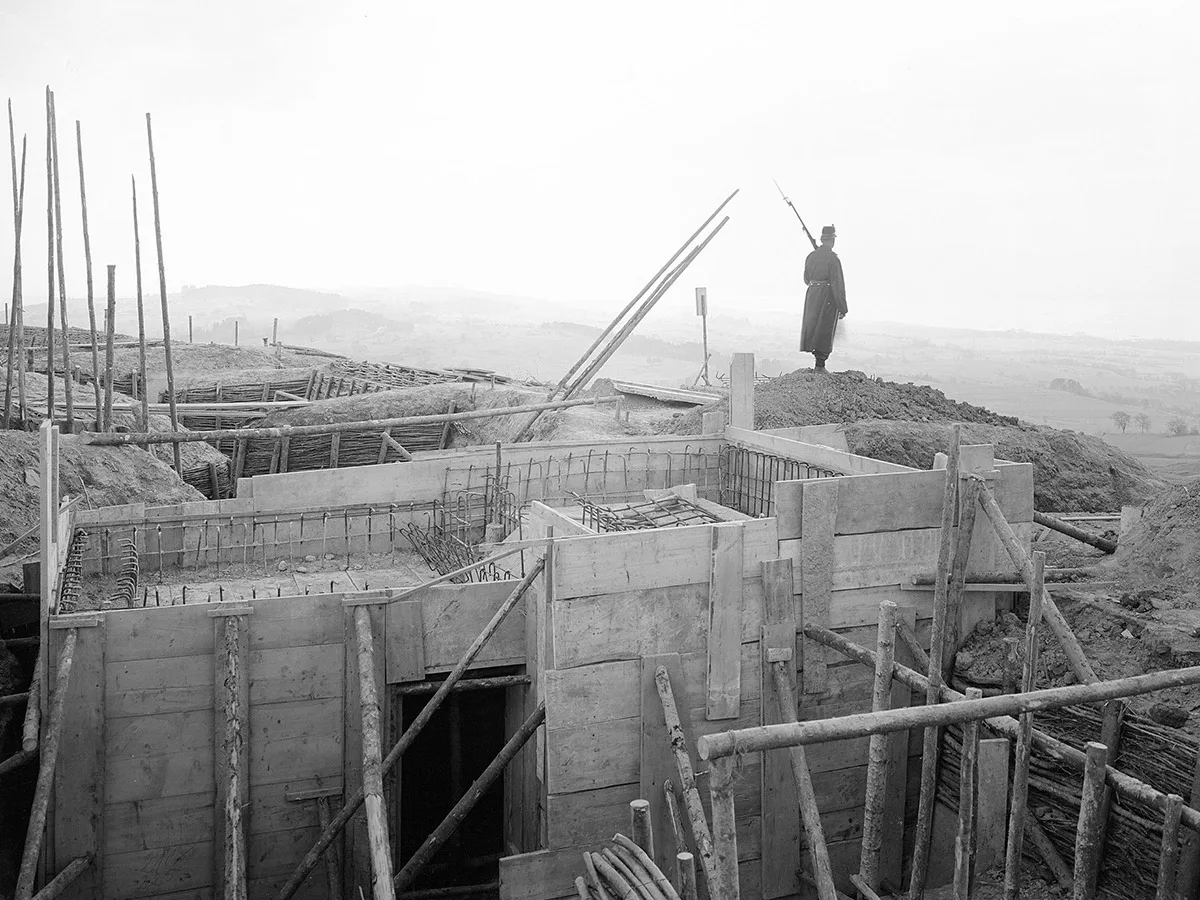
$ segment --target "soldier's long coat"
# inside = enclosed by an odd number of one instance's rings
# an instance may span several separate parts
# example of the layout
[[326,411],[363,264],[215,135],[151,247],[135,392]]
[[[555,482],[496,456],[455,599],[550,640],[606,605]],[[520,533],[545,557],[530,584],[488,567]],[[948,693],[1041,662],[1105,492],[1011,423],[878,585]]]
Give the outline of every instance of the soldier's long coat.
[[804,281],[808,285],[805,300],[800,346],[801,352],[831,353],[837,324],[840,315],[848,311],[843,273],[840,260],[832,249],[820,248],[811,252],[805,260]]

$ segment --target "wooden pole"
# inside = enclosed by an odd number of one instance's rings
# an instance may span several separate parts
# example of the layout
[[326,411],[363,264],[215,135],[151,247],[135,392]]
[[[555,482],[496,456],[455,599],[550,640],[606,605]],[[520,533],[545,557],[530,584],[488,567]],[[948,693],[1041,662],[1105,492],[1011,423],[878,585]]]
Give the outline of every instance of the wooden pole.
[[[797,798],[813,868],[813,877],[818,893],[819,900],[836,900],[836,893],[826,839],[821,825],[818,803],[804,748],[798,746],[789,748],[791,766],[797,790]],[[770,666],[780,704],[780,715],[783,722],[792,724],[797,721],[796,704],[787,667],[790,663],[774,662]]]
[[633,886],[636,892],[647,900],[667,900],[656,887],[650,874],[623,848],[604,848],[600,854]]
[[[6,314],[5,319],[9,330],[8,339],[5,395],[2,421],[0,425],[5,431],[10,426],[15,340],[17,309],[17,260],[19,256],[20,209],[21,202],[18,190],[15,143],[15,130],[13,121],[11,97],[8,101],[8,116],[10,139],[10,158],[11,162],[15,244],[14,251],[14,273],[11,318]],[[25,354],[22,346],[20,356]]]
[[[400,759],[480,653],[483,647],[543,570],[545,561],[539,559],[502,604],[434,694],[383,760],[382,768],[385,773]],[[361,786],[346,802],[303,859],[279,893],[279,900],[289,900],[318,863],[322,854],[365,800],[364,790]],[[519,552],[519,548],[504,554]]]
[[[978,750],[978,720],[969,720],[962,724],[963,741],[960,771],[959,802],[955,848],[954,891],[956,900],[969,900],[972,891],[973,881],[972,865],[974,856],[975,830],[975,773]],[[967,688],[967,701],[978,701],[982,696],[982,690],[977,688]]]
[[1183,796],[1169,793],[1167,809],[1164,815],[1160,856],[1160,864],[1156,895],[1156,900],[1174,900],[1176,893],[1176,880],[1180,846],[1180,822],[1183,805]]
[[[22,744],[22,750],[26,752],[36,751],[39,741],[40,713],[40,701],[35,699],[35,702],[28,703],[23,723]],[[29,691],[30,698],[41,698],[41,663],[40,652],[35,661]]]
[[1087,761],[1085,768],[1080,811],[1076,834],[1074,873],[1073,900],[1094,900],[1096,889],[1096,882],[1103,849],[1099,840],[1101,824],[1100,813],[1107,761],[1108,749],[1103,743],[1089,741],[1085,746]]
[[247,712],[242,703],[240,652],[240,616],[225,616],[223,641],[224,667],[223,702],[225,717],[224,747],[227,783],[224,807],[219,813],[225,816],[224,839],[224,897],[228,900],[245,900],[247,893],[247,866],[244,828],[242,818],[242,805],[245,792],[243,781],[249,774],[242,771],[245,718]]
[[961,628],[962,608],[966,571],[969,560],[980,486],[981,482],[973,480],[960,481],[959,490],[957,538],[947,591],[947,605],[945,635],[945,651],[943,655],[943,681],[949,680],[957,650],[962,642]]
[[75,858],[34,896],[33,900],[54,900],[63,894],[66,890],[87,868],[93,861],[94,855],[91,851],[81,856]]
[[650,811],[650,802],[644,799],[634,799],[630,804],[631,833],[633,842],[653,857],[654,852],[653,834]]
[[1067,865],[1033,813],[1029,810],[1024,821],[1025,830],[1030,841],[1035,847],[1061,887],[1066,891],[1071,891],[1073,887],[1073,880],[1071,868]]
[[1035,510],[1033,514],[1034,522],[1101,550],[1109,555],[1117,552],[1118,543],[1103,537],[1094,535],[1060,519],[1048,515]]
[[[163,253],[161,221],[150,113],[146,113],[146,117],[156,241],[160,294],[163,328],[165,366],[172,432],[177,432],[179,426],[174,383],[169,314]],[[174,463],[176,472],[182,476],[181,448],[176,444],[174,450]]]
[[114,352],[113,343],[114,337],[116,293],[115,288],[115,265],[107,265],[106,345],[104,406],[103,415],[103,429],[107,432],[112,430],[112,412],[114,369]]
[[54,690],[49,709],[48,727],[43,737],[39,769],[15,894],[15,900],[31,900],[46,820],[48,806],[59,749],[66,697],[78,632],[73,628],[67,631],[56,669]]
[[150,432],[149,413],[149,399],[147,387],[146,354],[146,343],[139,230],[136,185],[135,177],[131,175],[135,256],[136,295],[138,322],[139,378],[141,388],[142,420],[143,430]]
[[675,843],[676,854],[688,851],[686,833],[682,817],[674,791],[674,786],[671,779],[666,779],[664,783],[664,791],[669,819]]
[[589,883],[595,890],[601,900],[610,900],[611,895],[605,886],[604,880],[601,877],[591,853],[585,851],[582,855],[584,861]]
[[47,85],[45,98],[46,114],[46,156],[48,257],[47,274],[48,278],[47,309],[47,418],[53,420],[55,388],[54,333],[55,281],[55,254],[53,192],[53,164],[51,91]]
[[[953,429],[944,481],[939,539],[939,550],[934,586],[933,615],[928,670],[930,688],[926,695],[926,704],[931,707],[939,702],[943,680],[948,608],[948,584],[951,565],[954,535],[954,516],[958,479],[961,426],[956,424]],[[929,728],[923,734],[923,744],[920,789],[909,889],[910,900],[922,900],[927,877],[936,789],[940,734],[937,728]]]
[[659,666],[655,672],[656,687],[663,709],[670,747],[674,756],[685,806],[690,822],[695,844],[710,892],[714,893],[720,883],[715,866],[712,837],[697,787],[688,749],[681,725],[668,673],[665,666]]
[[[879,860],[884,838],[883,812],[886,800],[889,739],[887,735],[873,735],[870,740],[864,810],[864,820],[859,872],[865,883],[874,891],[880,888]],[[884,600],[880,605],[878,624],[877,651],[872,710],[878,711],[890,708],[897,610],[896,603]],[[801,807],[806,819],[808,812]]]
[[236,348],[239,344],[239,322],[235,317],[234,322],[234,345]]
[[690,852],[682,851],[676,854],[676,868],[681,900],[698,900],[698,892],[696,880],[696,872],[694,856]]
[[403,426],[426,425],[519,414],[532,410],[561,409],[579,406],[616,402],[617,396],[590,399],[581,399],[520,406],[473,410],[454,413],[314,425],[214,430],[199,432],[157,432],[149,434],[114,433],[81,435],[84,442],[96,445],[135,445],[226,440],[272,440],[309,435],[343,433],[348,431],[375,432]]
[[718,875],[716,884],[710,884],[710,895],[721,900],[738,900],[740,895],[738,873],[736,814],[733,787],[735,764],[731,758],[725,757],[711,762],[709,773],[715,867]]
[[[94,299],[93,273],[86,199],[85,174],[80,121],[76,119],[77,157],[78,162],[86,277],[86,285],[91,343],[93,386],[95,401],[96,417],[98,421],[101,407],[99,354],[97,345],[98,341]],[[98,430],[101,423],[97,422]]]
[[[14,256],[12,302],[12,318],[9,344],[8,379],[11,383],[14,361],[17,372],[17,412],[23,428],[27,409],[25,372],[26,358],[24,346],[21,249],[21,240],[23,228],[23,197],[25,181],[27,141],[23,135],[22,146],[20,183],[14,194]],[[3,429],[9,428],[11,419],[11,388],[6,385]],[[15,143],[10,101],[9,106],[10,148],[14,169],[14,186],[15,182]]]
[[53,157],[53,192],[55,224],[55,240],[61,325],[63,337],[63,371],[67,429],[69,433],[74,431],[74,416],[73,393],[74,378],[70,354],[69,325],[65,282],[62,231],[60,180],[55,98],[52,91],[50,95],[51,130]]
[[403,891],[413,881],[424,866],[440,848],[496,780],[500,777],[507,765],[530,739],[545,720],[545,703],[540,703],[534,712],[530,715],[445,818],[406,863],[394,879],[394,886],[397,891]]
[[[1019,893],[1019,879],[1022,856],[1033,726],[1033,715],[1028,713],[1020,716],[1020,729],[1016,746],[1006,852],[1006,863],[1004,883],[1004,900],[1016,900]],[[1020,690],[1027,693],[1035,689],[1038,655],[1038,630],[1041,618],[1041,600],[1043,591],[1038,590],[1044,580],[1045,552],[1035,551],[1033,555],[1034,589],[1030,594],[1030,602],[1025,635],[1025,653]]]
[[[1043,586],[1042,608],[1046,622],[1062,647],[1077,678],[1083,683],[1094,683],[1099,680],[1087,659],[1081,646],[1053,600]],[[983,484],[980,494],[980,502],[1010,558],[1021,574],[1027,586],[1033,590],[1033,575],[1032,564],[1004,515],[990,488]]]
[[[637,842],[619,833],[614,835],[613,842],[628,852],[638,864],[651,877],[654,887],[668,900],[682,900],[675,888],[654,861],[652,857],[653,851],[651,847]],[[645,809],[647,818],[645,835],[651,836],[652,832],[648,830],[649,805],[646,800],[646,805]]]
[[188,343],[191,344],[193,343],[193,318],[191,314],[189,314],[188,319]]
[[[327,890],[329,900],[342,900],[341,875],[336,848],[331,845],[325,849],[323,859],[326,872]],[[329,827],[331,818],[330,814],[329,799],[326,795],[316,798],[318,815],[318,823],[322,831]]]
[[900,708],[790,724],[769,725],[725,731],[700,737],[697,743],[701,759],[726,758],[736,752],[746,753],[863,737],[878,733],[892,733],[917,727],[942,726],[968,721],[1105,701],[1114,698],[1134,696],[1165,689],[1200,684],[1200,666],[1154,672],[1090,684],[1078,684],[1023,693],[985,697],[977,701],[956,701],[935,706]]
[[278,330],[279,322],[278,317],[275,317],[273,321],[272,338],[272,344],[274,348],[276,357],[281,358],[281,348],[278,339]]
[[609,859],[599,853],[591,853],[591,859],[598,872],[617,893],[621,900],[642,900],[644,895],[640,894],[621,872],[614,867]]
[[380,724],[380,708],[375,680],[374,643],[369,610],[364,606],[357,606],[354,612],[357,643],[360,700],[362,719],[362,788],[364,793],[372,871],[372,895],[379,900],[393,900],[390,847],[383,794]]
[[905,645],[917,666],[928,671],[929,655],[922,647],[915,633],[905,620],[897,619],[897,634]]

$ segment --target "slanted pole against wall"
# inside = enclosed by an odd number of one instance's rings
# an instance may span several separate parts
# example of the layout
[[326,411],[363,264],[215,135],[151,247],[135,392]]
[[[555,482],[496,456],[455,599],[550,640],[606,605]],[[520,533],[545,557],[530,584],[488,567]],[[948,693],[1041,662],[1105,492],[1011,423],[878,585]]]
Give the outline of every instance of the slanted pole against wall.
[[[939,548],[934,587],[933,614],[928,672],[930,688],[926,694],[926,705],[938,704],[942,685],[948,615],[948,576],[951,568],[954,537],[954,517],[958,479],[961,426],[954,425],[945,472],[939,539]],[[940,735],[937,728],[927,728],[923,737],[920,791],[909,890],[910,900],[919,900],[923,897],[927,875],[936,789]]]
[[39,770],[27,830],[15,895],[16,900],[31,900],[47,815],[63,723],[66,698],[78,635],[77,629],[71,628],[66,636],[55,673],[55,686],[48,714],[47,728],[43,737]]
[[374,641],[369,611],[364,605],[354,608],[355,630],[359,677],[359,692],[362,721],[362,789],[364,793],[371,861],[373,896],[379,900],[391,900],[393,896],[390,847],[383,794],[380,707],[375,679]]
[[[864,808],[864,820],[859,873],[868,887],[876,892],[880,886],[879,861],[884,839],[883,813],[886,800],[889,738],[885,735],[872,735],[869,744],[868,766]],[[877,642],[877,653],[872,708],[875,712],[890,708],[897,610],[896,604],[890,600],[880,603]]]
[[[475,660],[485,645],[543,570],[545,561],[539,559],[502,604],[434,694],[381,763],[385,773],[400,759]],[[309,851],[280,891],[278,900],[289,900],[322,858],[323,853],[365,800],[364,790],[360,787],[346,802]]]

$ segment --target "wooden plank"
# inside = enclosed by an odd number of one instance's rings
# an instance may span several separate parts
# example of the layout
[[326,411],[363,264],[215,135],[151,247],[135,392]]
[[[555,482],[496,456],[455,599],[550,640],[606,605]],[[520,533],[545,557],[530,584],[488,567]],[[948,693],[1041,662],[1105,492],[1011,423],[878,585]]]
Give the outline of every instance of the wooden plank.
[[[54,804],[51,833],[53,840],[51,858],[59,869],[76,857],[91,853],[97,856],[61,896],[102,900],[104,867],[105,743],[105,666],[106,630],[102,619],[98,627],[78,628],[69,687],[65,702],[60,742],[68,753],[54,771],[54,795],[61,801]],[[54,632],[51,637],[51,657],[56,660],[66,632]]]
[[[918,529],[889,532],[835,536],[833,542],[833,591],[839,591],[907,582],[914,575],[931,573],[936,566],[938,546],[938,529]],[[779,556],[792,559],[797,566],[796,593],[803,592],[802,575],[798,570],[803,541],[792,539],[779,542]]]
[[107,805],[105,809],[105,835],[104,854],[111,855],[212,841],[214,832],[214,795],[212,790],[206,792]]
[[[129,802],[197,793],[214,788],[211,744],[207,748],[160,752],[148,755],[135,751],[117,755],[109,746],[105,768],[106,794],[108,803]],[[209,737],[211,742],[211,714],[207,714]]]
[[712,525],[712,551],[709,583],[707,648],[708,666],[706,685],[706,699],[707,717],[711,720],[738,718],[740,702],[740,650],[742,634],[741,624],[743,572],[743,526],[740,522]]
[[111,855],[105,861],[103,892],[104,897],[138,898],[157,897],[177,891],[194,890],[212,885],[213,843],[209,842],[173,846]]
[[1006,828],[1008,820],[1009,772],[1010,743],[1007,738],[979,740],[977,769],[976,870],[982,874],[998,864],[1003,865],[1006,851]]
[[343,690],[343,644],[321,644],[306,648],[287,648],[253,651],[248,654],[248,670],[255,673],[250,685],[250,703],[254,706],[282,702],[341,698]]
[[341,594],[282,597],[260,597],[254,600],[255,625],[250,635],[250,651],[290,648],[307,648],[323,644],[342,643]]
[[[345,610],[346,644],[344,678],[345,701],[343,707],[343,781],[347,795],[352,795],[362,787],[362,709],[359,692],[358,654],[349,648],[356,646],[357,635],[354,617],[356,608],[348,606]],[[347,825],[344,835],[344,851],[343,894],[347,897],[358,897],[358,888],[368,893],[372,888],[372,871],[369,863],[363,868],[351,862],[364,854],[369,856],[365,807],[359,809]],[[377,685],[383,683],[385,675],[385,608],[381,605],[368,607],[374,648],[374,676]],[[387,721],[387,699],[385,690],[380,697],[381,721]]]
[[408,600],[389,603],[386,608],[386,646],[385,655],[386,683],[391,684],[425,680],[425,653],[424,630],[422,618],[423,605],[421,600]]
[[308,778],[336,779],[342,771],[343,734],[342,730],[343,702],[340,697],[318,700],[264,704],[251,709],[250,720],[251,750],[249,762],[250,784],[267,786],[295,781],[300,774]]
[[[213,883],[219,893],[227,896],[238,891],[237,885],[227,885],[226,876],[230,869],[226,855],[229,839],[229,815],[226,811],[230,803],[236,803],[244,813],[249,794],[249,760],[251,735],[249,725],[250,691],[251,674],[247,667],[251,616],[216,617],[212,621],[216,651],[213,657],[214,706],[212,717],[215,789],[213,826]],[[240,745],[237,751],[237,797],[230,797],[231,760],[226,738],[232,717],[226,697],[232,678],[236,687],[236,705],[233,712],[241,735]],[[225,650],[227,629],[237,626],[236,660],[230,661]],[[245,853],[247,829],[243,818],[240,836],[235,836],[237,852]],[[236,870],[243,879],[247,871],[243,860],[236,863]]]
[[801,441],[760,431],[756,432],[730,426],[725,429],[725,436],[727,441],[736,445],[767,452],[772,455],[803,462],[836,472],[853,475],[918,471],[910,467],[853,454],[823,445]]
[[105,614],[108,636],[106,659],[108,663],[139,659],[162,659],[184,656],[213,655],[212,626],[206,612],[208,604],[193,605],[142,609],[109,610]]
[[730,427],[753,431],[755,414],[754,389],[755,361],[753,353],[733,353],[730,368]]
[[[883,832],[886,836],[881,849],[878,865],[878,873],[883,882],[898,885],[902,884],[902,871],[904,862],[903,843],[910,733],[898,732],[889,736],[887,754],[886,796],[882,812]],[[912,690],[897,680],[893,680],[889,708],[895,709],[909,706],[912,699]],[[902,640],[896,640],[894,646],[895,661],[911,668],[918,668],[907,645]],[[896,621],[916,631],[916,609],[911,606],[899,606],[896,611]],[[864,711],[869,707],[864,703]]]
[[655,673],[660,666],[667,668],[677,703],[687,705],[687,685],[683,677],[681,661],[677,653],[646,657],[641,660],[640,685],[641,707],[640,711],[639,798],[649,801],[655,861],[664,872],[671,870],[675,857],[673,829],[666,801],[665,782],[670,781],[679,784],[675,760],[669,741],[664,714],[655,679]]
[[[811,624],[829,627],[832,596],[833,550],[834,526],[843,505],[840,485],[847,479],[817,479],[806,483],[803,491],[802,526],[804,537],[801,546],[801,583],[804,587],[799,625]],[[824,654],[816,649],[811,639],[804,639],[802,643],[803,677],[801,687],[802,693],[817,693],[826,689],[826,667]]]
[[[458,662],[465,651],[516,586],[516,581],[500,581],[430,587],[421,593],[425,664],[426,674],[450,671]],[[526,640],[522,611],[528,609],[526,598],[521,600],[489,640],[476,659],[475,667],[526,663]]]

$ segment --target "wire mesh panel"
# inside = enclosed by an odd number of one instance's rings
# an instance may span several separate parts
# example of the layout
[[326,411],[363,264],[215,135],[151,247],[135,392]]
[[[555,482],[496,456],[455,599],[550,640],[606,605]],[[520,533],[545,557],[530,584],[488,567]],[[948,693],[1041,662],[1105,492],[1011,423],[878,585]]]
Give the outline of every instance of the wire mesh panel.
[[748,515],[762,517],[773,515],[774,485],[776,481],[837,477],[843,474],[823,467],[750,449],[728,445],[720,452],[720,503]]
[[627,531],[714,523],[722,521],[719,517],[680,497],[669,497],[626,504],[605,506],[597,504],[587,498],[576,496],[575,501],[583,508],[583,524],[597,532]]

